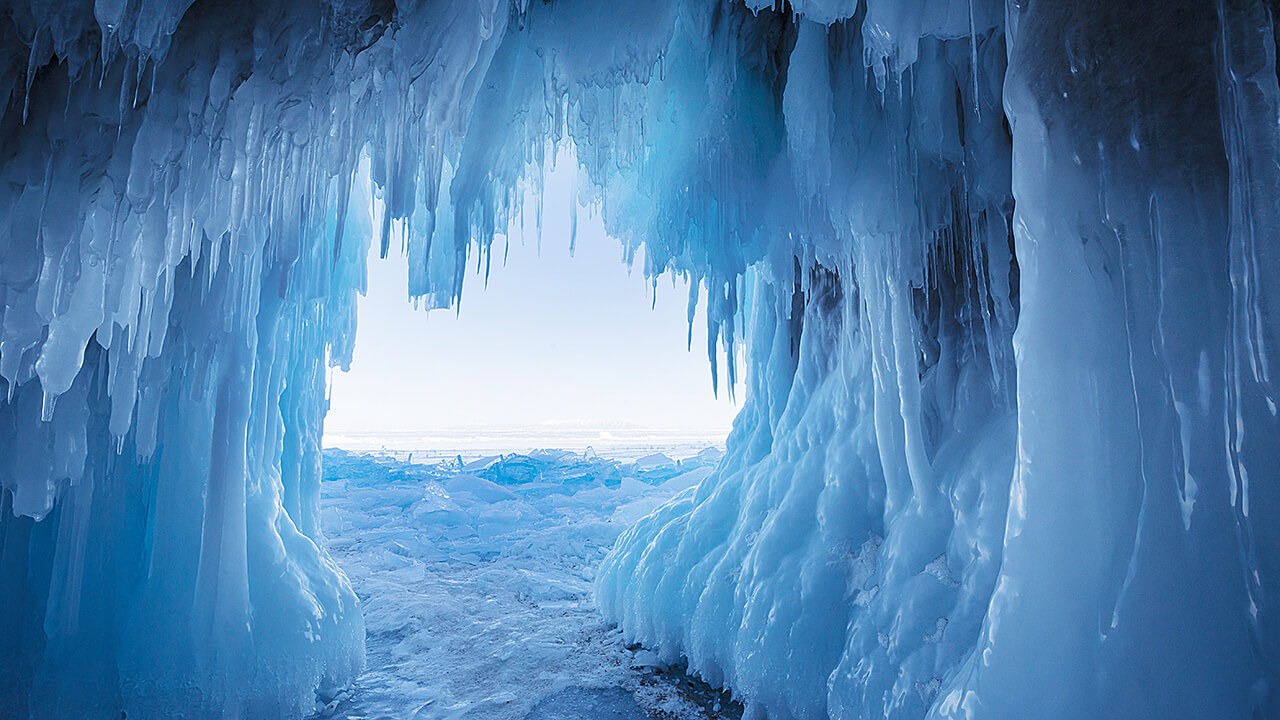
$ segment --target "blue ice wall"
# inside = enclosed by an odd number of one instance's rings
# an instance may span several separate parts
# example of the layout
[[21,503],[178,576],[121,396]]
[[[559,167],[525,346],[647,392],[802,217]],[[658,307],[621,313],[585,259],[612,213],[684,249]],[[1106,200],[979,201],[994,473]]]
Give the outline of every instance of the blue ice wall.
[[[316,519],[325,370],[349,358],[367,243],[407,243],[411,292],[432,307],[456,301],[467,263],[488,263],[487,246],[540,179],[555,142],[574,142],[585,179],[581,190],[628,249],[646,246],[646,273],[683,272],[708,310],[706,346],[713,367],[732,374],[744,354],[749,395],[718,473],[630,529],[599,573],[599,604],[632,638],[734,690],[754,718],[1280,718],[1280,434],[1274,377],[1280,332],[1276,7],[1260,0],[1183,3],[807,0],[778,8],[759,1],[686,0],[658,3],[334,0],[221,3],[204,0],[6,1],[0,4],[0,431],[0,659],[0,697],[20,717],[161,717],[178,702],[194,716],[296,717],[359,673],[363,634],[353,593],[324,550]],[[368,195],[379,193],[388,210],[382,227],[369,227]]]

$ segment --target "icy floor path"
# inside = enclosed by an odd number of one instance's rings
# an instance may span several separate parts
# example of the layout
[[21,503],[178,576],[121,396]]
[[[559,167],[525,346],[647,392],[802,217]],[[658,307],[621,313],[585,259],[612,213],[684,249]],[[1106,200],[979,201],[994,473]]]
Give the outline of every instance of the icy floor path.
[[349,577],[362,603],[367,632],[367,669],[354,688],[321,715],[348,719],[458,718],[531,720],[681,718],[713,717],[664,675],[645,668],[646,653],[628,651],[618,631],[603,624],[592,601],[593,571],[618,536],[635,519],[704,477],[720,454],[713,450],[676,463],[659,454],[627,464],[559,451],[485,458],[469,463],[415,464],[387,456],[326,451],[323,511],[330,551]]

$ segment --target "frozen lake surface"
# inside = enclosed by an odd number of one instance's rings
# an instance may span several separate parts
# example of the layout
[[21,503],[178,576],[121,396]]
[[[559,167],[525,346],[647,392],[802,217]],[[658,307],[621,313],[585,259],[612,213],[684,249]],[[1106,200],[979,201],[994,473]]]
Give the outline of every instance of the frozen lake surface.
[[710,448],[677,462],[665,454],[619,451],[621,460],[559,450],[441,460],[438,454],[325,452],[324,528],[331,552],[350,579],[360,599],[366,624],[367,669],[355,686],[320,709],[319,716],[357,720],[451,718],[547,720],[732,717],[735,710],[724,696],[691,683],[676,670],[659,668],[651,652],[626,646],[618,630],[603,623],[591,597],[594,570],[623,529],[664,501],[692,487],[715,466],[720,450]]

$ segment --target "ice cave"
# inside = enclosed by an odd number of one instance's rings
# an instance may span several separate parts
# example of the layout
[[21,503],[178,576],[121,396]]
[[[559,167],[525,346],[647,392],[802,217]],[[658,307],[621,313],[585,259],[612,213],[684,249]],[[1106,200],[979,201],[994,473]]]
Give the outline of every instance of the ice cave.
[[[966,718],[977,720],[1280,720],[1280,419],[1276,410],[1280,356],[1280,5],[1274,0],[650,0],[0,0],[0,718],[305,718],[334,703],[366,668],[365,611],[322,528],[322,451],[328,371],[350,363],[369,247],[408,246],[408,292],[430,309],[458,302],[468,269],[492,262],[492,237],[522,211],[558,149],[573,145],[587,200],[645,274],[685,278],[712,373],[740,378],[746,395],[723,457],[627,527],[592,572],[593,607],[629,644],[733,697],[745,719]],[[456,717],[446,706],[426,704],[389,717]],[[372,193],[384,208],[375,224],[366,209]]]

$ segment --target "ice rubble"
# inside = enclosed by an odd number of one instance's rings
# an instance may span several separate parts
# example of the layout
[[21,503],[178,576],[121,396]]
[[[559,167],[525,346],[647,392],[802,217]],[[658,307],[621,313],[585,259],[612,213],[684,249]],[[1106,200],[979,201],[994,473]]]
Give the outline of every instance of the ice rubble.
[[[487,263],[486,243],[519,209],[523,185],[537,184],[554,141],[574,142],[586,181],[580,191],[630,249],[645,244],[646,271],[690,274],[709,312],[708,355],[746,343],[749,395],[720,472],[627,533],[600,573],[598,600],[630,636],[734,689],[753,713],[776,717],[1280,717],[1280,426],[1275,407],[1278,154],[1275,8],[1258,0],[1181,3],[805,0],[779,10],[762,1],[678,0],[660,3],[339,0],[218,3],[211,0],[7,0],[0,15],[0,243],[3,529],[0,693],[20,716],[149,716],[180,704],[196,715],[294,715],[354,676],[362,662],[362,626],[349,585],[324,551],[317,516],[325,369],[349,358],[366,242],[409,244],[412,293],[439,307],[457,299],[467,262]],[[381,227],[369,227],[362,163],[388,210]]]
[[[603,622],[592,600],[592,574],[621,531],[666,499],[685,491],[709,473],[722,453],[711,448],[678,461],[653,457],[630,462],[560,451],[544,451],[453,461],[406,459],[406,453],[358,454],[326,449],[322,498],[325,531],[331,551],[361,597],[368,634],[369,670],[327,716],[357,718],[520,720],[524,718],[643,718],[640,707],[691,720],[708,717],[648,652],[629,650],[619,630]],[[658,672],[634,672],[634,665]]]

